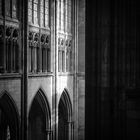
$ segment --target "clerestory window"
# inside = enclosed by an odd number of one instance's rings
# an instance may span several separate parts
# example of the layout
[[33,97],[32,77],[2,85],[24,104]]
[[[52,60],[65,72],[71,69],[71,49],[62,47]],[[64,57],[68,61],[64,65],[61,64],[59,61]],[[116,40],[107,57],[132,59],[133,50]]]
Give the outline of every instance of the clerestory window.
[[49,0],[29,0],[28,14],[29,28],[29,39],[28,37],[29,47],[29,67],[28,65],[29,72],[34,73],[50,72],[51,68],[50,69],[51,65],[51,55],[50,40],[50,36],[49,17],[50,19],[49,12]]
[[58,10],[57,14],[58,18],[57,23],[58,21],[57,27],[58,25],[58,71],[61,72],[72,72],[72,61],[73,57],[72,44],[72,1],[70,0],[59,0],[58,3],[57,10]]

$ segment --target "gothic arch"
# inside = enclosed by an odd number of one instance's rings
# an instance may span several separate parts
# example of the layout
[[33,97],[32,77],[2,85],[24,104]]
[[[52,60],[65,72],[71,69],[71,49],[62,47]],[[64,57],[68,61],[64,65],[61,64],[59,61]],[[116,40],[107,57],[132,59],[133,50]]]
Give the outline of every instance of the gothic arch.
[[58,140],[70,140],[72,137],[72,106],[70,98],[67,90],[65,88],[64,91],[63,91],[59,101],[58,108]]
[[50,135],[51,123],[51,116],[49,104],[47,99],[43,91],[44,90],[39,89],[34,98],[31,105],[29,112],[29,140],[49,140]]
[[68,116],[68,120],[71,121],[72,117],[71,119],[72,115],[72,105],[71,101],[68,90],[65,88],[62,93],[60,99],[59,104],[62,99],[62,101],[67,110]]
[[15,103],[11,96],[10,96],[8,92],[4,91],[4,93],[3,91],[0,97],[0,138],[1,140],[5,140],[8,136],[10,138],[8,139],[14,140],[18,140],[19,138],[19,116],[17,108]]

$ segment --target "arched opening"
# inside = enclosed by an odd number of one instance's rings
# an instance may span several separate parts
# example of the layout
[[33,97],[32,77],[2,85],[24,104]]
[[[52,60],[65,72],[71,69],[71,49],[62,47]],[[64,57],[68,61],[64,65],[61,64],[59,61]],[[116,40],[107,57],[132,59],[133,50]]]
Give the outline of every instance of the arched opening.
[[19,124],[18,115],[14,102],[10,96],[6,93],[4,93],[0,98],[0,140],[18,140],[19,138]]
[[72,107],[69,95],[68,94],[66,91],[67,90],[64,90],[61,96],[58,107],[58,140],[72,140],[72,134],[73,136],[72,127]]
[[41,90],[39,90],[36,95],[32,103],[31,108],[29,114],[29,140],[49,140],[51,136],[50,135],[50,111],[48,103],[46,98],[44,94]]

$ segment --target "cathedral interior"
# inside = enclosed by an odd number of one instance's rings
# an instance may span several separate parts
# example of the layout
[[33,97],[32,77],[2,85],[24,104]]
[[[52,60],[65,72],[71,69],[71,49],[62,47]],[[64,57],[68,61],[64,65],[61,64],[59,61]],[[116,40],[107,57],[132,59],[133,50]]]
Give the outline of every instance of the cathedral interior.
[[140,46],[140,21],[140,12],[138,0],[0,0],[0,140],[91,140],[102,140],[106,139],[111,140],[140,140]]

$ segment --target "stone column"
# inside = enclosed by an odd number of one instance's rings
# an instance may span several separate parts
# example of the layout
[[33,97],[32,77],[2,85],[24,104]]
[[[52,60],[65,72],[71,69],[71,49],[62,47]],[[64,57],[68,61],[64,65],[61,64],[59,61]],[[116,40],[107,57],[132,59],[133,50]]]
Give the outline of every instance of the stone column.
[[71,132],[72,132],[71,136],[72,136],[71,140],[74,140],[74,122],[72,122],[71,127],[72,127]]
[[39,58],[38,62],[39,60],[39,68],[38,72],[42,72],[42,46],[40,46],[38,51],[39,55],[38,60]]
[[48,50],[49,49],[45,48],[45,72],[49,71],[48,70],[48,66],[49,67],[47,62],[49,61],[48,58]]
[[74,125],[73,121],[68,121],[68,140],[73,140],[73,123]]
[[36,41],[34,48],[34,72],[37,72],[37,49],[38,43]]
[[52,130],[48,129],[46,131],[47,140],[51,140],[52,138]]

